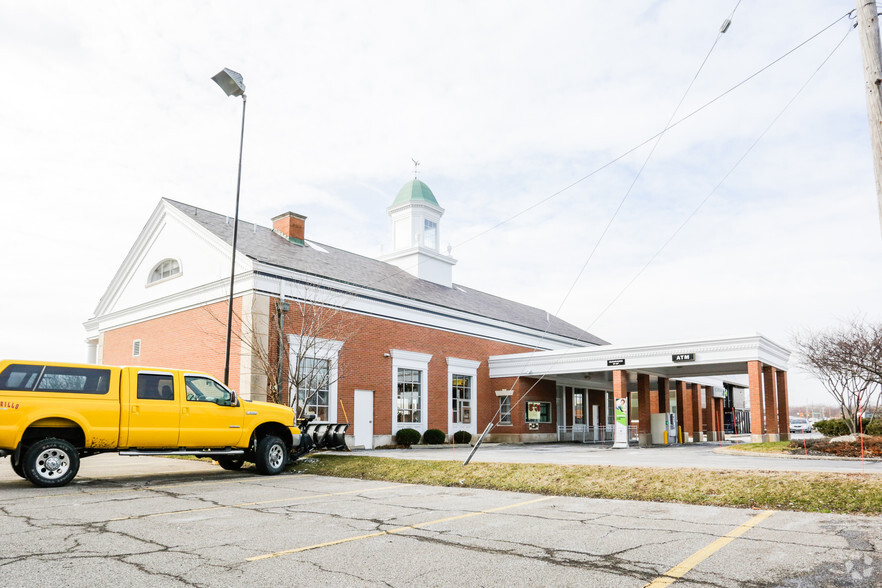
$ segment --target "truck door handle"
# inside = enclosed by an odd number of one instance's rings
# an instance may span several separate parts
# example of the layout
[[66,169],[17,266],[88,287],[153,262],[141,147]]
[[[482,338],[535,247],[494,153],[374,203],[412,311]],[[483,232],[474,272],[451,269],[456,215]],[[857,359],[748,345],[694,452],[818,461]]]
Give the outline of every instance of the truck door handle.
[[182,415],[187,416],[188,416],[189,412],[189,408],[187,407],[183,407],[181,411]]
[[131,412],[136,415],[139,414],[139,406],[137,405],[132,405]]

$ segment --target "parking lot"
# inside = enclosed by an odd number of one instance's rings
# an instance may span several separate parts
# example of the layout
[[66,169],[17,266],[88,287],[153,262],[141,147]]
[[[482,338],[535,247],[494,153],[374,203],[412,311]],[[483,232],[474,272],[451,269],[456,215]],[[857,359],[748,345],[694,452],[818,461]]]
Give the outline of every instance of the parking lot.
[[[288,474],[266,478],[247,471],[232,473],[202,462],[186,462],[175,472],[98,479],[85,472],[71,485],[57,489],[38,489],[13,475],[3,459],[0,480],[3,549],[0,564],[3,586],[210,585],[463,585],[497,586],[530,585],[643,586],[658,580],[656,585],[699,586],[875,586],[882,582],[882,522],[879,518],[555,497],[461,488],[445,488]],[[97,457],[107,464],[128,459],[110,455]]]

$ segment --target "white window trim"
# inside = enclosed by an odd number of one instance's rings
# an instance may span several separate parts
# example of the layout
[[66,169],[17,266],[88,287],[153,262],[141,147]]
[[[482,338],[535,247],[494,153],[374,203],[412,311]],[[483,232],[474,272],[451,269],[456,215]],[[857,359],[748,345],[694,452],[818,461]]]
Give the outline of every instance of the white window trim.
[[[338,371],[339,353],[345,342],[318,338],[313,338],[314,346],[310,354],[303,355],[316,359],[329,360],[328,409],[328,421],[314,421],[317,422],[329,422],[334,423],[338,422],[337,416],[338,396]],[[298,360],[296,351],[300,348],[300,343],[303,338],[299,335],[288,335],[289,349],[289,366]],[[289,398],[295,398],[297,393],[296,387],[292,386],[289,392]]]
[[[477,370],[482,362],[478,361],[447,357],[446,359],[448,367],[447,383],[448,397],[447,395],[448,435],[452,435],[461,430],[467,431],[476,437],[477,433]],[[452,379],[454,374],[466,376],[470,376],[471,388],[470,399],[471,419],[471,423],[467,424],[457,423],[453,423],[453,413],[452,409],[453,389]]]
[[[391,349],[390,353],[392,357],[392,401],[391,405],[392,415],[392,432],[393,436],[399,430],[406,428],[413,428],[423,433],[427,430],[428,410],[428,365],[433,355],[403,350]],[[398,382],[397,377],[399,368],[417,370],[421,372],[420,380],[421,384],[420,405],[420,413],[421,419],[419,423],[398,423],[397,418],[397,402]]]
[[[166,257],[161,260],[152,267],[147,276],[147,282],[145,287],[151,287],[174,279],[183,276],[183,265],[180,259],[172,257]],[[155,271],[164,263],[170,260],[177,262],[178,266],[178,272],[170,276],[151,282],[150,279]]]

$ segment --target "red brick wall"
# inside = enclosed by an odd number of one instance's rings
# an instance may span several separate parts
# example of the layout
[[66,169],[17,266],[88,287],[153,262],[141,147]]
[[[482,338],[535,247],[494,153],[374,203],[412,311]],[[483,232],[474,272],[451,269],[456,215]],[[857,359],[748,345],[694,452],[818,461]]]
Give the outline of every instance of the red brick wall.
[[[428,414],[427,427],[448,431],[448,372],[447,357],[481,361],[477,371],[477,423],[479,434],[499,408],[495,391],[510,387],[514,379],[489,379],[488,356],[530,351],[524,347],[453,333],[371,317],[350,314],[340,320],[347,321],[353,333],[344,345],[339,358],[338,399],[338,420],[344,419],[339,404],[340,399],[351,422],[354,411],[354,389],[374,390],[374,432],[379,435],[391,434],[393,413],[393,358],[383,356],[393,349],[431,354],[427,372]],[[555,389],[553,382],[541,382],[530,394],[530,400],[554,402]],[[512,433],[526,432],[523,402],[512,409]],[[533,381],[521,379],[513,397],[513,406],[520,395]],[[553,433],[555,424],[540,426],[540,433],[546,428]]]
[[[393,371],[391,357],[383,357],[393,349],[432,354],[427,373],[428,411],[428,427],[447,431],[448,415],[448,374],[447,357],[481,361],[477,371],[477,428],[479,434],[499,408],[495,390],[514,387],[512,423],[503,433],[556,433],[555,382],[542,379],[528,394],[529,401],[551,402],[551,424],[540,424],[538,431],[530,431],[525,421],[525,403],[518,401],[536,380],[523,378],[515,386],[513,378],[489,379],[488,356],[531,351],[521,346],[345,312],[332,319],[320,337],[346,340],[339,357],[337,414],[340,422],[354,417],[354,389],[374,390],[374,432],[378,435],[392,434]],[[201,370],[222,379],[223,373],[226,312],[226,302],[220,302],[210,306],[181,312],[105,332],[103,362],[112,365],[144,365]],[[270,298],[269,352],[272,363],[277,362],[278,334],[274,319],[277,299]],[[239,388],[240,343],[234,335],[231,357],[230,387]],[[299,334],[301,323],[297,306],[293,304],[286,317],[285,334]],[[133,339],[142,339],[142,355],[136,359],[131,356]],[[240,316],[241,300],[235,299],[233,316]],[[234,330],[238,330],[238,322],[234,317]]]
[[[104,336],[102,363],[110,365],[125,365],[163,367],[177,369],[189,369],[206,372],[219,379],[223,379],[226,334],[227,302],[223,301],[208,306],[184,311],[116,329],[105,331]],[[241,298],[235,298],[234,303],[233,337],[231,343],[230,370],[230,387],[238,391],[239,383],[241,342],[235,335],[240,329]],[[132,346],[135,339],[141,339],[141,353],[139,357],[132,357]]]

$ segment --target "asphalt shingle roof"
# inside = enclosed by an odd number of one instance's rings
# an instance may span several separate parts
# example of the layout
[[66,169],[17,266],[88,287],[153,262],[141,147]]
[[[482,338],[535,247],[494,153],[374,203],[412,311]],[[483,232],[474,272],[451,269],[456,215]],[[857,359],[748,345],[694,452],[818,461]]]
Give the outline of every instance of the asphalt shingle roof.
[[[321,248],[298,245],[277,234],[272,229],[239,220],[237,251],[252,259],[267,264],[432,304],[451,309],[542,331],[578,340],[587,344],[603,345],[607,342],[542,310],[456,284],[451,288],[414,277],[396,266],[306,239]],[[164,200],[231,245],[233,236],[232,218],[169,199]]]

